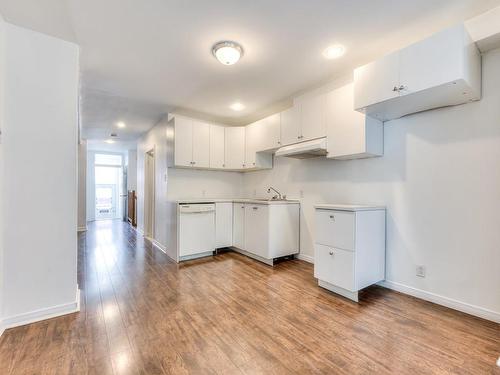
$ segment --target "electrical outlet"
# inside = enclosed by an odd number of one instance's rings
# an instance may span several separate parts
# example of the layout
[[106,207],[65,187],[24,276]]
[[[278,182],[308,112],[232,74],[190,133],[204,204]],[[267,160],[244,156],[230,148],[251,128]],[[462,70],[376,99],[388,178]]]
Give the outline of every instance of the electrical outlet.
[[426,271],[425,266],[421,265],[420,265],[416,267],[416,276],[420,277],[425,278]]

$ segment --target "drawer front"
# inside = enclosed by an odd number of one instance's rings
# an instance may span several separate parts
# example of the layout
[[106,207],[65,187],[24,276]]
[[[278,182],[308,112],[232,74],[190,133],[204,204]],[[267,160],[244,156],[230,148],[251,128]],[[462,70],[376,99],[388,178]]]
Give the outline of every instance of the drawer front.
[[354,253],[349,251],[334,248],[318,244],[315,244],[314,273],[315,277],[321,280],[350,291],[355,291]]
[[316,237],[315,242],[319,244],[342,249],[354,251],[355,249],[355,213],[342,211],[324,210],[318,209],[316,212]]

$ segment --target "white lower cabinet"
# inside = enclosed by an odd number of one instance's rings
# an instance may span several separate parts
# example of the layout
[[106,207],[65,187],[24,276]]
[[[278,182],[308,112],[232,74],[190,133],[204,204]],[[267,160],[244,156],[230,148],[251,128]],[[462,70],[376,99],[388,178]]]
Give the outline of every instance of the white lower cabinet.
[[229,247],[233,246],[233,202],[222,202],[215,204],[216,213],[215,214],[216,220],[215,224],[216,232],[216,249],[222,248]]
[[299,236],[300,204],[265,204],[243,203],[234,203],[233,210],[234,214],[233,225],[233,247],[249,256],[269,264],[273,264],[273,259],[299,253],[300,248],[299,241]]
[[242,250],[245,246],[244,242],[245,240],[245,204],[241,203],[234,203],[233,206],[233,246]]
[[314,275],[317,279],[320,286],[358,302],[358,291],[377,282],[384,280],[385,276],[385,208],[381,207],[338,205],[322,205],[316,207],[316,231],[315,244]]

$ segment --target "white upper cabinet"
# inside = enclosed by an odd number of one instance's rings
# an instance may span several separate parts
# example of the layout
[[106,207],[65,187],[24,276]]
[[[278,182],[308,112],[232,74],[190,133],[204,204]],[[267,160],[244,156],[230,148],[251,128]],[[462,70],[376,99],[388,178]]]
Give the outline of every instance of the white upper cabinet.
[[259,122],[255,122],[245,127],[245,168],[254,168],[256,165],[256,156],[257,148],[260,142],[261,142],[263,129]]
[[354,88],[352,83],[339,88],[327,94],[326,101],[327,143],[328,158],[343,159],[350,159],[363,158],[383,155],[383,122],[367,116],[354,110],[353,106]]
[[175,135],[174,140],[175,144],[174,151],[175,165],[181,167],[190,167],[209,168],[209,155],[210,151],[209,140],[209,134],[210,124],[179,116],[175,117]]
[[175,117],[175,148],[174,152],[175,164],[176,166],[187,167],[192,167],[192,163],[193,137],[193,133],[192,120],[187,118],[181,117]]
[[271,151],[276,149],[281,146],[281,137],[280,133],[281,117],[280,113],[277,113],[268,117],[264,119],[259,122],[262,129],[262,135],[260,143],[256,151]]
[[245,127],[225,127],[225,163],[227,169],[241,169],[245,167]]
[[225,127],[217,125],[210,125],[210,168],[216,168],[221,169],[225,168]]
[[327,136],[326,135],[325,101],[327,97],[323,94],[317,96],[305,99],[300,104],[300,137],[299,135],[300,141],[304,141],[323,137]]
[[354,72],[355,90],[355,109],[384,121],[397,118],[409,114],[440,107],[461,104],[471,101],[480,99],[481,87],[481,60],[479,52],[463,24],[440,32],[426,39],[387,56],[377,61],[358,68]]
[[355,68],[354,75],[355,86],[354,107],[356,109],[365,108],[375,103],[380,103],[399,96],[397,89],[399,86],[399,53],[394,53],[356,69]]
[[193,130],[192,155],[192,159],[193,167],[200,168],[209,168],[210,152],[210,125],[207,123],[195,120],[193,120],[192,123]]
[[282,112],[281,113],[281,145],[284,146],[299,142],[300,140],[300,109],[298,106],[294,106]]

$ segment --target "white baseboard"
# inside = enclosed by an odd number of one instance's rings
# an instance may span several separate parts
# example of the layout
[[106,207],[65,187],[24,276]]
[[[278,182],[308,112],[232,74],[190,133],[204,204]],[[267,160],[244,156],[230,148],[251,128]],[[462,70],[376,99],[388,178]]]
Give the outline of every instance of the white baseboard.
[[440,305],[491,321],[500,323],[500,312],[497,312],[477,306],[473,305],[423,290],[408,286],[395,282],[386,280],[378,283],[380,286],[419,298]]
[[152,243],[152,244],[164,253],[166,254],[166,247],[164,246],[156,240],[154,239],[148,238]]
[[0,321],[0,337],[1,337],[5,330],[4,325],[3,327],[3,323],[4,322]]
[[298,255],[297,253],[297,258],[301,260],[306,261],[306,262],[314,264],[314,257],[312,256],[299,253]]
[[82,226],[77,228],[77,232],[82,232],[87,231],[88,227],[87,229],[87,226]]
[[2,322],[0,332],[2,332],[7,329],[25,325],[69,314],[75,313],[80,311],[80,290],[77,289],[75,301],[70,303],[37,310],[30,312],[21,314],[3,319]]

